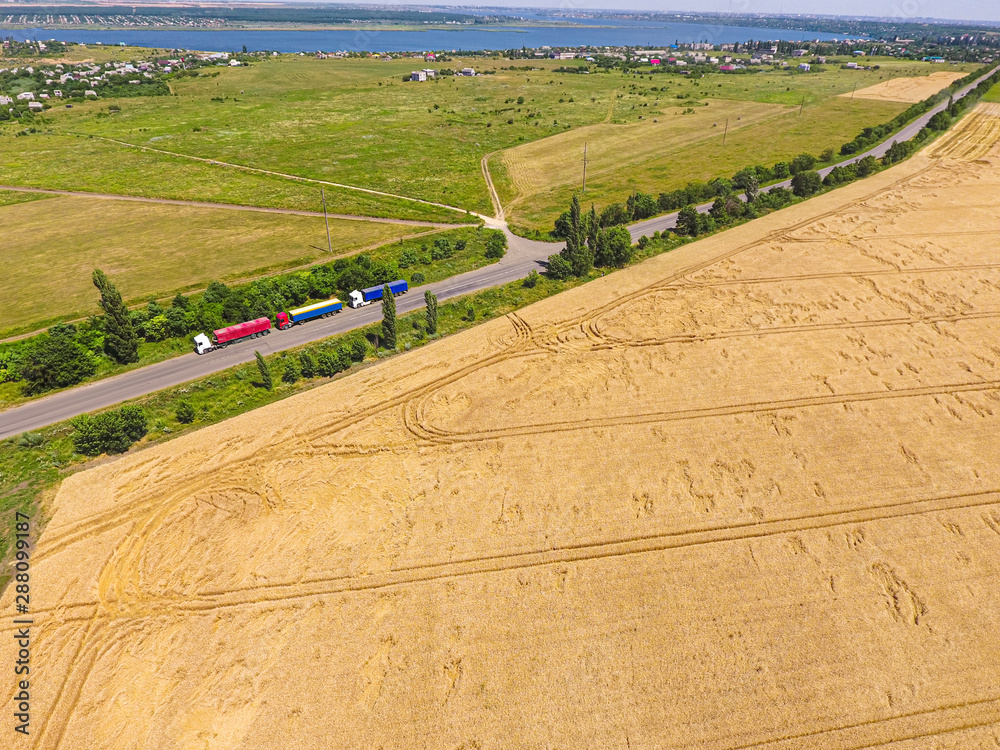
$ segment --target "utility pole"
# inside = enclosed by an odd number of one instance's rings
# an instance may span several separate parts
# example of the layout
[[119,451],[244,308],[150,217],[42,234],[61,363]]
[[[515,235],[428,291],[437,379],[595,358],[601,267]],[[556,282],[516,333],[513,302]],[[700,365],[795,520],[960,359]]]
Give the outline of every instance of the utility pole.
[[852,92],[851,101],[853,101],[858,84],[856,81],[853,91],[852,89]]
[[325,200],[325,191],[321,186],[321,197],[323,206],[324,218],[328,243],[328,252],[332,254],[332,247],[328,219],[327,210]]
[[798,116],[801,116],[804,107],[805,97],[806,99],[805,94],[802,99]]
[[725,126],[723,142],[723,146],[725,145],[728,132],[728,130],[729,118],[727,118]]
[[586,169],[588,161],[587,154],[587,143],[585,142],[584,154],[583,159],[583,173],[582,192],[585,192],[586,188]]

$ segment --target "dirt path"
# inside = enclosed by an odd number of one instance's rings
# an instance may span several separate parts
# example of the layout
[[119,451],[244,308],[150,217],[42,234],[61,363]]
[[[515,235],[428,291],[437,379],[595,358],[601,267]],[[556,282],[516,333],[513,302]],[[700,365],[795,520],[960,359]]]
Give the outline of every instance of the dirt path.
[[494,218],[498,221],[505,222],[505,214],[497,192],[493,183],[489,168],[488,161],[496,152],[491,152],[483,157],[481,161],[482,172],[489,192],[494,211]]
[[279,177],[290,180],[330,186],[423,204],[463,213],[471,213],[461,208],[441,203],[340,183],[303,177],[276,171],[268,170],[170,151],[131,143],[101,136],[92,136],[79,133],[71,134],[83,137],[93,137],[108,142],[123,146],[209,164],[215,166],[224,166],[252,173]]
[[[18,192],[58,195],[87,198],[141,202],[192,207],[315,217],[323,217],[323,212],[221,203],[122,195],[103,193],[0,185],[0,190]],[[445,228],[461,226],[461,224],[400,219],[347,214],[329,213],[325,215],[335,219],[438,228]]]

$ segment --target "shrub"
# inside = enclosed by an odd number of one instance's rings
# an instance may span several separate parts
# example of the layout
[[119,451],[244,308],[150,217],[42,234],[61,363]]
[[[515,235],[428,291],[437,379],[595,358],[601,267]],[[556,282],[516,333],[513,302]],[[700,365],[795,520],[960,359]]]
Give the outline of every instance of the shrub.
[[425,277],[423,273],[419,272],[414,272],[411,277],[411,284],[416,285],[423,284],[425,281]]
[[533,268],[523,282],[523,286],[527,288],[534,288],[537,284],[541,276]]
[[20,375],[27,383],[26,390],[27,394],[37,394],[49,390],[74,385],[96,372],[97,364],[89,350],[77,341],[75,327],[70,325],[61,325],[50,328],[48,333],[38,337],[28,353],[20,369]]
[[188,401],[182,401],[177,405],[176,414],[177,421],[183,424],[189,424],[193,422],[195,418],[195,409]]
[[549,257],[547,271],[552,278],[560,280],[572,277],[572,267],[567,259],[557,254]]
[[488,259],[502,259],[506,253],[507,241],[506,237],[501,230],[488,230],[489,233],[486,239],[486,248],[485,257]]
[[73,419],[71,423],[75,430],[72,438],[76,451],[84,455],[95,456],[102,453],[113,454],[122,453],[147,433],[147,418],[141,407],[133,405],[127,405],[119,409],[106,412],[94,416],[82,415]]
[[304,350],[299,353],[299,358],[301,375],[305,378],[313,378],[316,374],[316,365],[315,360],[309,351],[310,350]]
[[301,370],[299,364],[293,359],[287,362],[282,374],[282,381],[289,384],[293,384],[301,378]]

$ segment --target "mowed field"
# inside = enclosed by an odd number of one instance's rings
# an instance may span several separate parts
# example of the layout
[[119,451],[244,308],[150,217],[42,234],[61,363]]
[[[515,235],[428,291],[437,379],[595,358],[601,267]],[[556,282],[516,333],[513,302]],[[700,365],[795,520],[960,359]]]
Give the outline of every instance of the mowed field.
[[[520,157],[492,158],[503,202],[522,196],[514,211],[519,222],[548,229],[578,181],[582,139],[561,140],[576,129],[606,124],[593,133],[596,164],[593,187],[599,201],[621,200],[633,187],[652,192],[732,172],[751,164],[736,139],[717,155],[725,117],[732,115],[731,127],[743,130],[752,155],[775,160],[842,144],[866,127],[890,119],[905,106],[899,102],[844,101],[837,95],[893,77],[928,74],[931,65],[880,59],[880,71],[846,71],[833,67],[807,75],[778,70],[742,76],[710,75],[694,80],[674,75],[625,75],[621,72],[580,74],[554,72],[566,61],[529,61],[475,58],[436,63],[437,68],[470,66],[489,74],[470,78],[449,76],[423,83],[403,82],[401,77],[428,64],[420,60],[324,60],[285,54],[244,68],[208,68],[205,75],[171,80],[174,96],[122,99],[120,112],[108,112],[111,102],[95,101],[46,112],[40,132],[2,141],[0,173],[10,184],[61,187],[293,207],[317,204],[320,182],[305,183],[209,163],[213,161],[379,191],[484,213],[493,212],[480,165],[482,157],[526,144],[537,146]],[[329,209],[339,213],[461,220],[461,212],[328,186]],[[617,165],[612,161],[619,138],[635,146],[636,156]],[[551,191],[526,192],[552,168]],[[711,142],[711,161],[688,149]],[[536,154],[558,154],[538,164]],[[8,124],[7,136],[23,126]]]
[[[1,330],[13,330],[62,316],[79,316],[96,313],[99,296],[91,281],[92,270],[99,267],[111,276],[127,301],[152,295],[161,297],[182,289],[202,288],[212,281],[239,279],[261,269],[278,269],[329,257],[323,217],[291,215],[65,196],[1,205],[6,195],[36,199],[38,195],[0,191],[0,227],[4,227],[0,271],[7,292],[0,297]],[[335,256],[419,233],[433,231],[432,227],[330,219],[330,235]]]
[[[276,736],[294,735],[296,747],[817,749],[960,750],[994,745],[999,725],[1000,613],[1000,352],[996,336],[1000,310],[1000,156],[988,116],[951,138],[990,146],[973,160],[922,154],[881,174],[680,249],[280,403],[72,476],[47,508],[52,517],[32,555],[32,711],[41,718],[26,746],[37,748],[271,748]],[[0,659],[15,662],[12,625],[3,623]],[[13,612],[13,587],[0,603]]]
[[950,80],[923,81],[931,66],[894,62],[870,71],[831,69],[805,74],[780,70],[741,76],[718,74],[688,80],[670,76],[649,76],[624,88],[607,121],[510,149],[491,159],[510,221],[523,226],[548,230],[582,184],[583,151],[586,143],[588,162],[586,199],[599,207],[625,199],[634,189],[652,194],[677,189],[692,181],[728,176],[749,165],[772,165],[805,152],[817,155],[827,148],[837,150],[866,127],[890,120],[907,107],[903,100],[849,99],[852,86],[917,74],[923,99],[948,85]]
[[963,77],[964,73],[952,71],[940,71],[922,77],[893,79],[860,89],[851,95],[855,98],[872,99],[913,103],[921,101],[931,96],[946,86]]

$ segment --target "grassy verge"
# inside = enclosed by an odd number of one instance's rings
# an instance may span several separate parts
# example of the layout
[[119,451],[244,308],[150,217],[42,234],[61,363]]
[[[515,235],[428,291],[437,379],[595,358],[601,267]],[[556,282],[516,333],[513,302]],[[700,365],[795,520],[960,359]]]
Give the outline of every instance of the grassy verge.
[[[485,258],[485,243],[478,228],[468,228],[436,232],[429,236],[414,237],[383,245],[365,253],[372,262],[391,265],[399,276],[415,284],[431,283],[489,265],[494,262]],[[98,371],[83,383],[91,382],[123,373],[192,352],[191,335],[156,342],[145,342],[139,346],[139,362],[129,365],[118,365],[106,357],[98,357]],[[0,408],[8,408],[56,392],[51,391],[33,396],[24,395],[21,382],[0,382]],[[429,247],[434,239],[448,239],[453,245],[463,240],[467,243],[464,250],[456,251],[448,258],[431,260]],[[415,255],[419,261],[400,269],[400,260],[405,255]],[[298,270],[289,274],[274,276],[270,278],[284,278],[305,272]],[[201,296],[200,292],[190,297],[195,303]],[[422,280],[413,280],[416,274],[423,276]],[[320,299],[312,299],[303,304]]]

